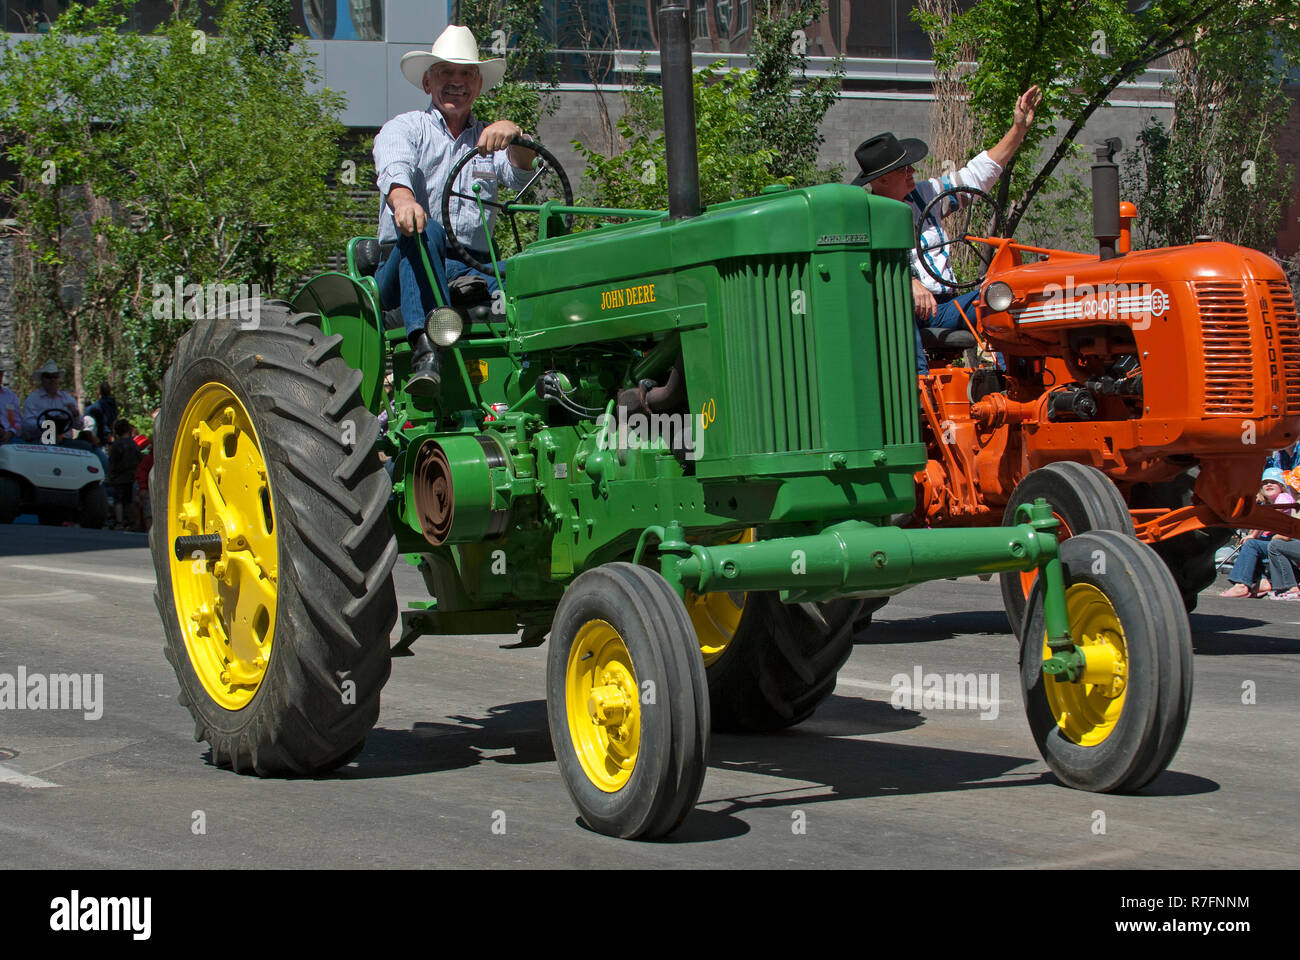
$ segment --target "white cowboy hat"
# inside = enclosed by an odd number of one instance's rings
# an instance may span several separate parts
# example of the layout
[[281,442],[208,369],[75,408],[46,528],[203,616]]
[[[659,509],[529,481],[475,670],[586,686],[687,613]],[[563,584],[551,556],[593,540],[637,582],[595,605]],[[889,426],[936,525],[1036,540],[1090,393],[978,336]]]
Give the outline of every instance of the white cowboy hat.
[[423,76],[430,66],[441,62],[477,66],[483,79],[482,92],[486,92],[502,79],[505,69],[505,61],[501,58],[479,61],[477,43],[471,30],[465,26],[449,25],[433,44],[430,51],[414,51],[404,54],[401,60],[401,70],[406,79],[423,91]]
[[35,370],[32,375],[33,380],[39,380],[42,375],[49,374],[59,375],[63,372],[52,360],[46,362],[43,366]]

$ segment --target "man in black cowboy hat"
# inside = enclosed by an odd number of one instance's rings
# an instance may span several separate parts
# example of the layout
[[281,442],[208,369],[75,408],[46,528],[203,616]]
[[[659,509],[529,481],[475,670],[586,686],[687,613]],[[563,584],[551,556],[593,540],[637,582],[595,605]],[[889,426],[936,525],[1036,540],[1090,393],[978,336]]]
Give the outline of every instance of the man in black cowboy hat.
[[[954,279],[945,244],[949,239],[940,221],[970,201],[967,195],[960,195],[941,209],[932,210],[925,224],[920,223],[921,214],[933,198],[944,191],[961,185],[988,191],[1015,155],[1032,124],[1043,95],[1035,85],[1020,95],[1015,106],[1013,126],[994,147],[978,155],[959,171],[916,183],[913,165],[928,155],[928,146],[919,139],[898,140],[892,133],[882,133],[861,143],[854,153],[861,169],[853,184],[861,187],[869,184],[873,193],[909,204],[920,232],[930,268],[945,278]],[[958,296],[922,269],[914,249],[910,252],[913,276],[912,285],[917,322],[930,327],[955,328],[963,326],[962,311],[969,317],[971,305],[978,295],[978,289]],[[919,372],[929,372],[921,346],[918,326],[917,359]]]

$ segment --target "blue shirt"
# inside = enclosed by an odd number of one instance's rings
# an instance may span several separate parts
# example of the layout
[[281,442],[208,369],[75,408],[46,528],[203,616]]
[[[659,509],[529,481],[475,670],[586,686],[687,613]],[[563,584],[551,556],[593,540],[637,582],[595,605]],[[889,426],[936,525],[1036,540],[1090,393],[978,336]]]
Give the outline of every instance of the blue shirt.
[[[454,165],[466,152],[475,147],[488,121],[478,121],[471,115],[460,137],[452,137],[442,114],[431,105],[427,110],[403,113],[388,121],[375,137],[373,153],[381,199],[378,233],[380,242],[396,240],[399,236],[392,210],[385,201],[394,184],[409,188],[431,218],[441,222],[441,199],[445,185]],[[530,172],[512,166],[506,148],[486,157],[478,157],[468,163],[458,178],[457,191],[471,196],[474,181],[482,184],[481,196],[484,200],[495,199],[498,183],[517,191],[526,183]],[[452,196],[450,200],[451,225],[444,224],[467,248],[477,251],[487,250],[487,234],[481,222],[477,203]],[[495,218],[495,209],[484,206],[489,230]]]

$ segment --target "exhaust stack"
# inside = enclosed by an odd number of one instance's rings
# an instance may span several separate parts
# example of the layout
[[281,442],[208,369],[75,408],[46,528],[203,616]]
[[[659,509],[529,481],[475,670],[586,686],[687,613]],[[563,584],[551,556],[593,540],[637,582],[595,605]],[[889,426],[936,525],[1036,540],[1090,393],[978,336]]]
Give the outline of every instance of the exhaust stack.
[[1121,235],[1119,188],[1119,170],[1113,159],[1114,155],[1122,149],[1122,142],[1119,138],[1113,137],[1096,143],[1096,162],[1092,166],[1092,180],[1094,235],[1099,245],[1099,258],[1104,261],[1119,256],[1118,241]]
[[669,3],[659,9],[658,18],[670,219],[682,219],[697,216],[701,212],[689,21],[686,5],[679,3]]

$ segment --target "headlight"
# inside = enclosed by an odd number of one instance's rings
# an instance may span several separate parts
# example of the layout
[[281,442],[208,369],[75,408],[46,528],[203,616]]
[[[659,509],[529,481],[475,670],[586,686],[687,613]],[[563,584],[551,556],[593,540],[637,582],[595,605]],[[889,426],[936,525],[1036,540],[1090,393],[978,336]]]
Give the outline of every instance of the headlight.
[[984,301],[992,312],[1001,312],[1007,310],[1014,300],[1014,293],[1008,284],[999,281],[989,284],[984,290]]
[[447,347],[458,341],[463,331],[462,319],[457,311],[448,307],[440,307],[430,311],[426,318],[426,332],[430,340],[438,347]]

